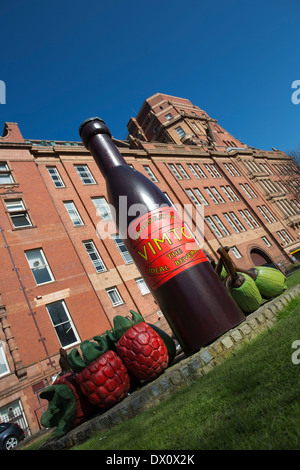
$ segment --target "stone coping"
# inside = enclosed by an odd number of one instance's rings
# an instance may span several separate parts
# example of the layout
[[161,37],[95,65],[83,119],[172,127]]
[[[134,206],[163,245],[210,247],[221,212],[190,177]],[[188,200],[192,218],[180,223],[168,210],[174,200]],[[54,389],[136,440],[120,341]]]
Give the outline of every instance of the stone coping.
[[273,325],[277,320],[276,314],[289,304],[291,300],[300,295],[300,285],[292,287],[276,298],[263,304],[259,309],[247,316],[245,321],[227,332],[212,343],[190,356],[184,358],[179,362],[171,366],[160,376],[155,380],[146,384],[128,396],[119,403],[105,412],[94,416],[86,422],[75,428],[61,438],[51,437],[39,447],[39,450],[63,450],[84,442],[95,434],[102,433],[118,424],[139,414],[170,397],[174,392],[192,384],[194,380],[207,373],[223,361],[229,355],[243,343],[252,339],[262,332]]

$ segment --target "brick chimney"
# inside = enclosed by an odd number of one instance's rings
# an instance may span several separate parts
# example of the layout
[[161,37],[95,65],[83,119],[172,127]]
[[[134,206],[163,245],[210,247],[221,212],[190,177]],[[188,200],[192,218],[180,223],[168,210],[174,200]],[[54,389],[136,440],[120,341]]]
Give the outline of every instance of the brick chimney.
[[24,142],[24,139],[20,131],[17,123],[10,122],[6,122],[4,128],[2,138],[0,135],[0,143],[2,142],[6,142],[17,143]]

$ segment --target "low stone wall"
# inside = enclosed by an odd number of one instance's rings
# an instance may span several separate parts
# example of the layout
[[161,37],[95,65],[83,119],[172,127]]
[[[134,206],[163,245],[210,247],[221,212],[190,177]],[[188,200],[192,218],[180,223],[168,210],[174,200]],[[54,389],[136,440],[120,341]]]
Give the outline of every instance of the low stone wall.
[[188,386],[197,378],[205,374],[222,362],[230,354],[246,341],[251,340],[263,331],[270,327],[276,322],[278,313],[294,298],[300,295],[300,285],[291,288],[275,299],[266,303],[253,313],[247,316],[245,321],[219,338],[208,346],[203,348],[191,356],[187,357],[170,367],[158,378],[152,382],[145,385],[140,389],[127,396],[123,401],[104,413],[95,416],[59,439],[52,437],[41,446],[38,450],[63,450],[86,441],[93,435],[102,433],[118,424],[139,414],[170,397],[174,392]]

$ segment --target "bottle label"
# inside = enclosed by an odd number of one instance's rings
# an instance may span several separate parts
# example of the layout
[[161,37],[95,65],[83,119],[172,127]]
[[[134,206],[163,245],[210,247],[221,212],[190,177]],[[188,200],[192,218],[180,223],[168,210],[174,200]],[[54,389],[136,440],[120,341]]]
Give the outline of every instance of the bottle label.
[[164,207],[152,211],[136,219],[129,225],[128,230],[127,245],[131,253],[145,280],[153,291],[172,278],[186,269],[207,260],[205,255],[195,240],[193,236],[176,211],[170,207]]

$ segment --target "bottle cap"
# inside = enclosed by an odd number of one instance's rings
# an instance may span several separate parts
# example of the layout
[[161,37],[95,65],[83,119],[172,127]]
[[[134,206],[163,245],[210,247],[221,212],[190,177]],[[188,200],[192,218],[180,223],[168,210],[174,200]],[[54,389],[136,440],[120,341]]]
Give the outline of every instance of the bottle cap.
[[91,137],[98,134],[106,134],[110,136],[111,138],[111,134],[108,128],[105,123],[101,118],[97,117],[93,117],[87,119],[83,121],[79,128],[79,134],[86,148],[87,146],[88,148],[88,143]]

